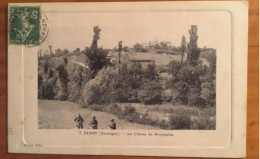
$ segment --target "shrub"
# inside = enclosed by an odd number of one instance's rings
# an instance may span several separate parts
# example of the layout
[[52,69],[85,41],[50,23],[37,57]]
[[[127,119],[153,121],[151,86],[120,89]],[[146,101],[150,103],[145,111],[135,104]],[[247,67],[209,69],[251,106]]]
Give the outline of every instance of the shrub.
[[169,128],[172,129],[190,129],[192,124],[191,118],[190,117],[190,113],[189,115],[188,111],[183,111],[177,114],[174,114],[169,117]]
[[165,120],[159,120],[157,124],[160,128],[165,129],[169,129],[169,123]]
[[202,88],[201,94],[201,98],[204,99],[205,103],[208,107],[211,106],[216,106],[216,87],[214,79],[213,81],[208,81],[202,82],[201,86]]
[[206,115],[201,115],[203,114],[200,115],[196,118],[194,120],[191,128],[194,129],[210,130],[215,130],[216,128],[216,119],[215,117],[211,119],[212,118],[208,118],[210,117]]
[[205,107],[205,101],[204,99],[200,97],[200,89],[198,88],[190,88],[190,90],[188,94],[188,103],[190,106],[194,106]]
[[54,95],[53,86],[47,83],[48,84],[43,84],[42,89],[42,93],[41,94],[44,100],[45,99],[51,99],[49,100],[54,99],[55,93]]
[[162,88],[161,84],[157,81],[147,81],[145,85],[143,85],[141,90],[139,91],[138,92],[138,97],[141,102],[145,104],[161,104],[162,102]]
[[173,86],[174,91],[172,92],[174,92],[173,95],[173,101],[180,104],[184,104],[184,105],[188,104],[188,99],[189,85],[185,82],[180,81],[176,83]]
[[117,104],[114,104],[110,105],[108,110],[110,113],[115,115],[121,118],[123,113],[121,107],[120,108]]
[[132,105],[129,105],[125,106],[125,107],[123,111],[123,117],[126,121],[133,122],[137,122],[139,117],[139,113],[137,113],[136,108],[131,106]]
[[78,67],[76,68],[78,69],[73,68],[72,72],[71,70],[70,82],[68,84],[69,91],[69,95],[68,99],[71,101],[76,102],[80,101],[81,96],[82,92],[83,74],[82,76],[83,72],[83,68],[80,66]]
[[83,92],[82,94],[84,101],[85,105],[100,104],[102,105],[111,103],[113,100],[113,95],[112,90],[113,92],[113,86],[115,85],[116,79],[116,74],[115,76],[116,71],[111,67],[106,67],[101,70],[98,73],[95,78],[86,83],[83,88]]
[[105,106],[97,104],[94,104],[89,106],[90,109],[95,111],[99,111],[103,112],[105,110]]

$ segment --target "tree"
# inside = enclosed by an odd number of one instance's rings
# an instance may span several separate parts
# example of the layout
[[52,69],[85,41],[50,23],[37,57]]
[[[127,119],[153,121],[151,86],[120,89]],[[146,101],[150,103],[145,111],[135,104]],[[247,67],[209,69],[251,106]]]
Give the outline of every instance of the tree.
[[200,51],[197,46],[197,42],[198,38],[197,33],[197,26],[195,25],[191,25],[191,29],[189,31],[190,36],[190,40],[188,46],[189,52],[188,50],[187,58],[187,62],[190,66],[191,65],[195,66],[199,64],[199,61]]
[[183,62],[183,60],[184,52],[186,48],[186,40],[184,34],[182,37],[181,46],[181,51],[182,53],[181,57],[182,55],[181,62],[182,64]]
[[143,85],[141,90],[139,91],[138,92],[138,97],[141,102],[145,104],[161,104],[162,102],[162,95],[161,97],[163,90],[163,89],[161,85],[162,84],[155,80],[153,81],[148,81]]
[[68,96],[68,86],[69,78],[68,73],[65,67],[63,66],[65,65],[60,65],[55,69],[59,72],[58,73],[59,80],[61,84],[61,90],[62,92],[60,98],[62,100],[66,100]]
[[120,58],[121,54],[120,56],[122,49],[122,41],[120,41],[119,40],[118,45],[119,59],[119,74],[120,72],[120,65],[121,63]]
[[101,28],[100,30],[99,26],[95,26],[93,29],[94,34],[93,39],[91,46],[91,49],[97,49],[98,47],[98,43],[97,42],[100,38],[100,34]]
[[44,64],[44,73],[47,74],[49,66],[48,65],[48,61],[46,60]]
[[79,101],[81,98],[82,91],[83,77],[83,68],[82,66],[78,66],[75,70],[75,68],[73,68],[72,75],[70,77],[70,82],[68,83],[69,93],[69,99],[74,102],[79,102]]
[[68,64],[68,60],[66,56],[64,59],[65,66],[66,65]]
[[157,79],[159,76],[158,72],[156,71],[155,64],[153,63],[149,64],[148,64],[146,69],[144,71],[144,78],[148,80],[152,80],[150,81]]
[[52,78],[54,73],[52,69],[49,70],[49,76],[48,74],[49,78]]
[[143,44],[138,43],[134,44],[134,48],[135,52],[147,52],[148,50],[143,47],[145,46],[141,45]]
[[109,60],[107,58],[108,51],[101,48],[98,48],[98,41],[101,29],[97,26],[96,25],[93,29],[94,33],[93,40],[90,48],[86,48],[86,53],[87,59],[88,57],[87,63],[92,72],[92,78],[96,77],[95,76],[98,72],[100,70],[106,65],[109,64]]

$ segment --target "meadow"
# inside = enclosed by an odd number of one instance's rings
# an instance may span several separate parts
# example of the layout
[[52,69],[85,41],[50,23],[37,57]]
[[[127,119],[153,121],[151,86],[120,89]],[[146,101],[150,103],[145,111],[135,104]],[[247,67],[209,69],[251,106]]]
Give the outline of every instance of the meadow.
[[85,129],[89,129],[89,123],[95,115],[97,119],[99,124],[98,123],[98,128],[101,129],[109,129],[108,124],[109,126],[111,118],[115,119],[117,125],[117,129],[132,130],[147,129],[147,130],[151,129],[153,130],[160,129],[160,128],[148,125],[144,125],[128,122],[124,120],[120,119],[116,116],[105,112],[95,111],[88,108],[83,108],[79,105],[75,103],[69,101],[47,100],[40,100],[39,98],[38,103],[38,128],[41,129],[76,129],[76,124],[74,120],[79,113],[80,113],[84,120],[83,127]]

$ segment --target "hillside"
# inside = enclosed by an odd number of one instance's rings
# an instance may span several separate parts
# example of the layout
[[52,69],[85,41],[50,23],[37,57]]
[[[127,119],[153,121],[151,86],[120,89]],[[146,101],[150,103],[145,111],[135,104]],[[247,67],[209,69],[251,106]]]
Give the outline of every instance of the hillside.
[[99,123],[98,126],[99,129],[109,129],[108,125],[110,124],[110,119],[114,118],[117,124],[117,129],[129,129],[133,130],[148,129],[158,129],[160,128],[151,126],[147,125],[144,125],[127,122],[123,120],[118,119],[116,116],[103,112],[93,111],[89,109],[85,108],[82,108],[78,105],[72,102],[66,101],[44,100],[38,100],[38,128],[41,129],[73,129],[75,128],[75,124],[74,120],[76,116],[80,113],[84,120],[83,127],[85,129],[89,129],[88,125],[94,115],[97,119]]

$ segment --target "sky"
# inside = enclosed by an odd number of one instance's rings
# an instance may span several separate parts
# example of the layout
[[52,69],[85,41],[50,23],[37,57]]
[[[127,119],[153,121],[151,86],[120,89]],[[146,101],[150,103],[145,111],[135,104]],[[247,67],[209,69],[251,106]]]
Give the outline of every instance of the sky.
[[43,49],[48,49],[48,45],[52,45],[54,50],[59,48],[73,50],[77,48],[83,49],[90,46],[93,38],[93,27],[98,25],[101,29],[100,36],[100,40],[98,41],[98,45],[104,48],[112,48],[117,47],[119,41],[123,40],[123,46],[131,46],[136,43],[147,42],[155,40],[162,41],[170,41],[175,46],[180,46],[183,34],[188,42],[189,38],[189,30],[191,25],[198,25],[198,46],[200,47],[217,48],[223,46],[225,41],[223,38],[230,38],[231,30],[231,19],[229,13],[225,11],[172,11],[170,12],[110,12],[80,13],[47,13],[46,15],[49,21],[48,27],[49,29],[49,34],[45,41],[39,46]]

